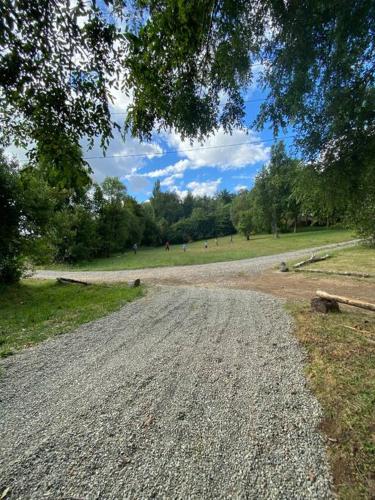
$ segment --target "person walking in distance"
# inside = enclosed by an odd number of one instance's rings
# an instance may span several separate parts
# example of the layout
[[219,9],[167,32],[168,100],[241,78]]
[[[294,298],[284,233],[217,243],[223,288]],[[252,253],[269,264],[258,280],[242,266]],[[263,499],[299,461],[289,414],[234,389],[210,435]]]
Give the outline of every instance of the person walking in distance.
[[217,247],[219,244],[218,240],[219,239],[215,238],[215,243]]
[[204,248],[207,249],[208,249],[208,244],[207,239],[204,243]]
[[186,243],[183,243],[182,248],[184,253],[185,252],[186,252],[187,247]]
[[133,248],[134,253],[136,256],[138,248],[137,243],[134,243]]
[[169,241],[166,241],[165,248],[166,251],[169,251],[170,249],[170,245]]

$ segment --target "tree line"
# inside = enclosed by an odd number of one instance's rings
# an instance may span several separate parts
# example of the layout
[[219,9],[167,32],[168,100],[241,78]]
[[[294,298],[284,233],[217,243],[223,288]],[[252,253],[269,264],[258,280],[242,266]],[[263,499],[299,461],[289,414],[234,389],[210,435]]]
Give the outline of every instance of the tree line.
[[62,165],[50,165],[41,153],[37,166],[21,168],[15,160],[9,160],[4,153],[0,153],[0,216],[3,223],[0,228],[0,282],[17,281],[21,275],[25,259],[41,265],[53,262],[73,263],[98,257],[107,257],[127,250],[134,245],[157,246],[166,242],[179,243],[228,235],[238,232],[248,239],[255,233],[273,233],[276,238],[283,232],[297,231],[298,227],[314,224],[329,226],[341,222],[354,226],[361,235],[374,237],[374,220],[367,215],[373,209],[365,203],[361,210],[361,200],[349,204],[348,193],[336,183],[326,183],[326,175],[321,175],[314,167],[289,156],[282,141],[272,147],[270,160],[257,174],[252,188],[242,190],[236,194],[223,190],[213,197],[193,196],[190,192],[182,199],[174,192],[161,190],[160,181],[156,181],[150,199],[142,204],[129,195],[124,184],[117,177],[108,177],[100,184],[92,182],[88,165],[83,162],[80,149],[77,145],[71,145],[70,161],[75,153],[76,163],[74,170],[77,174],[75,178],[64,176]]

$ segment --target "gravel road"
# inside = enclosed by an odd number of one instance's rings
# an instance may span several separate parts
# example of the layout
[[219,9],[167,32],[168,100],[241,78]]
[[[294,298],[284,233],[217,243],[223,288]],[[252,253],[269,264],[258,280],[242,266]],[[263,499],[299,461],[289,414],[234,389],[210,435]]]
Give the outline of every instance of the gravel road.
[[9,498],[36,499],[141,499],[145,498],[202,499],[233,498],[254,499],[331,499],[329,473],[322,439],[316,429],[320,418],[320,407],[307,388],[303,373],[303,354],[291,333],[291,320],[277,300],[260,293],[234,290],[186,287],[155,287],[145,298],[127,305],[116,313],[81,327],[74,332],[52,339],[1,362],[2,374],[0,378],[1,410],[0,439],[2,450],[0,461],[0,492],[9,487]]
[[244,274],[254,274],[276,265],[283,261],[289,261],[301,257],[307,256],[312,253],[327,249],[350,247],[356,244],[361,240],[353,240],[348,242],[332,244],[273,255],[228,262],[222,262],[198,265],[163,267],[134,270],[106,271],[64,271],[42,270],[36,272],[34,278],[40,279],[55,278],[60,276],[92,282],[118,282],[132,280],[139,278],[149,283],[170,284],[184,284],[205,285],[209,284],[221,286],[225,286],[235,276],[240,276]]

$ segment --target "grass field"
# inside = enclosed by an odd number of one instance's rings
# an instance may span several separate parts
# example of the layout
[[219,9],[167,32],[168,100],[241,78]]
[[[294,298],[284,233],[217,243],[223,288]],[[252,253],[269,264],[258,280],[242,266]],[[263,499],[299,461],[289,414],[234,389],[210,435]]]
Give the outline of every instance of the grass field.
[[204,242],[200,241],[188,244],[187,251],[183,252],[181,245],[172,245],[168,253],[163,247],[153,248],[141,248],[135,256],[132,251],[108,258],[98,259],[72,266],[53,266],[58,269],[85,270],[110,270],[133,269],[164,266],[175,266],[197,264],[244,259],[284,252],[349,240],[354,237],[351,231],[339,229],[324,229],[322,230],[283,234],[277,240],[270,235],[256,235],[249,241],[239,235],[234,235],[232,244],[229,237],[219,238],[217,247],[214,239],[208,241],[208,249],[204,249]]
[[323,407],[324,415],[322,430],[327,437],[329,457],[336,490],[339,500],[375,499],[375,315],[358,311],[344,311],[340,313],[324,315],[310,312],[309,307],[295,304],[288,305],[296,320],[296,333],[300,342],[307,349],[309,361],[306,368],[306,374],[312,389]]
[[330,251],[331,258],[306,266],[310,269],[316,269],[338,271],[351,271],[369,273],[375,274],[375,249],[363,245],[359,245],[352,248]]
[[123,285],[92,285],[85,287],[74,285],[61,285],[51,281],[36,282],[26,281],[18,285],[2,287],[0,289],[0,356],[4,357],[12,354],[20,348],[29,346],[44,340],[49,337],[64,333],[83,323],[88,322],[118,309],[125,303],[141,296],[143,292],[141,288],[129,288]]

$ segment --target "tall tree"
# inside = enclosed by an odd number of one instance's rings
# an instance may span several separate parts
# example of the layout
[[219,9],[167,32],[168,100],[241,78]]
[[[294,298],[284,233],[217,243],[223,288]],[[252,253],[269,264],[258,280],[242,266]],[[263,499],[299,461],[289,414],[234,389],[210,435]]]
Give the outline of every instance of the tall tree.
[[176,193],[166,191],[166,192],[161,191],[160,181],[156,181],[154,186],[150,200],[152,206],[157,220],[166,220],[167,224],[171,224],[177,221],[183,214],[183,206],[179,197]]

